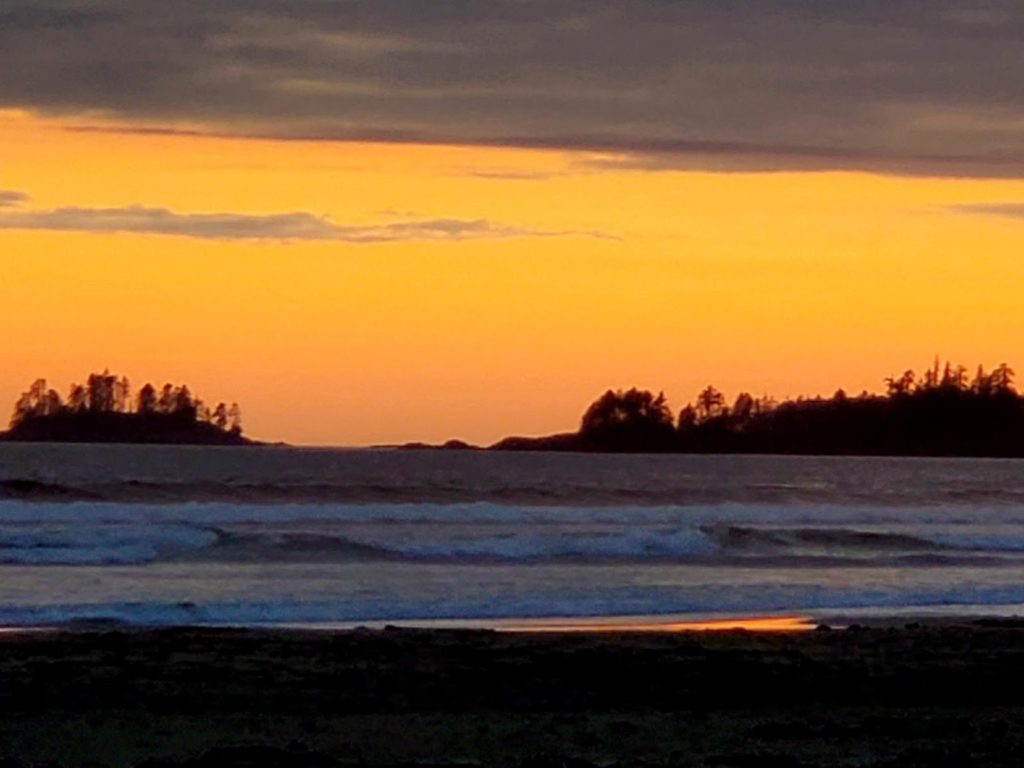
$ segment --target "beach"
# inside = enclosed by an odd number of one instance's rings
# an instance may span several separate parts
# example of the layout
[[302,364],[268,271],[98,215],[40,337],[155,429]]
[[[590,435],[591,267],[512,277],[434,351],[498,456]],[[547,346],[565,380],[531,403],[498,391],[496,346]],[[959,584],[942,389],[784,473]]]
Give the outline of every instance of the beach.
[[467,452],[3,445],[0,453],[0,768],[39,766],[227,766],[674,766],[754,768],[953,766],[1020,766],[1024,748],[1024,566],[1024,489],[1019,461],[762,457],[539,455]]
[[1024,623],[996,620],[867,626],[803,631],[565,632],[522,633],[388,628],[339,631],[190,629],[16,632],[0,635],[0,765],[191,766],[475,765],[514,766],[875,766],[1018,766],[1024,748]]

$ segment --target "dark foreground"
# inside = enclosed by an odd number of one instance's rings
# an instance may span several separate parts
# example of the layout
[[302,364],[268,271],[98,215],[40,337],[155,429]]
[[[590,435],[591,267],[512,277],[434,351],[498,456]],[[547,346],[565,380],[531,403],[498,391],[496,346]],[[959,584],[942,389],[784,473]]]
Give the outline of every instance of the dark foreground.
[[198,631],[189,630],[0,636],[0,766],[44,765],[249,766],[444,765],[548,766],[643,765],[765,767],[830,766],[1019,766],[1024,764],[1024,630],[1006,624],[770,634],[726,633],[521,635],[478,632],[385,630],[335,633]]

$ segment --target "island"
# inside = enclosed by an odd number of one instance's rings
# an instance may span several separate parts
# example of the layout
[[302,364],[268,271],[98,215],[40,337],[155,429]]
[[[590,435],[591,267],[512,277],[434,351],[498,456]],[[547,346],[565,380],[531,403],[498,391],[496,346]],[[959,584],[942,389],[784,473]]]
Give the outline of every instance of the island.
[[[492,451],[558,451],[618,453],[687,453],[912,456],[1024,457],[1024,399],[1014,386],[1015,372],[1005,363],[990,371],[979,365],[971,375],[965,366],[936,361],[919,376],[911,370],[885,378],[885,392],[850,395],[840,388],[830,397],[805,397],[781,401],[741,391],[730,405],[720,390],[709,385],[676,414],[663,394],[635,388],[606,391],[585,410],[576,431],[537,437],[512,435],[485,448]],[[134,394],[127,379],[106,372],[90,375],[85,385],[73,384],[66,400],[43,379],[37,379],[16,403],[9,431],[0,434],[1,441],[102,442],[216,445],[257,445],[242,434],[241,411],[237,403],[209,406],[186,386],[145,384]],[[456,439],[438,446],[415,441],[398,447],[406,449],[473,450],[480,448]]]
[[719,389],[709,385],[675,415],[663,394],[638,389],[608,390],[585,410],[577,431],[539,437],[508,437],[488,447],[492,450],[657,453],[733,453],[831,455],[1024,457],[1024,398],[1014,388],[1014,371],[1004,363],[989,372],[979,365],[972,375],[964,366],[936,361],[918,377],[912,369],[885,379],[885,392],[850,395],[840,388],[830,397],[813,397],[782,401],[741,392],[730,405]]
[[237,403],[228,404],[221,402],[211,408],[186,387],[166,383],[160,390],[148,383],[133,393],[128,379],[105,372],[90,374],[85,384],[73,384],[66,400],[43,379],[37,379],[17,401],[8,431],[0,434],[0,440],[11,442],[139,443],[238,446],[257,444],[242,435],[241,410]]

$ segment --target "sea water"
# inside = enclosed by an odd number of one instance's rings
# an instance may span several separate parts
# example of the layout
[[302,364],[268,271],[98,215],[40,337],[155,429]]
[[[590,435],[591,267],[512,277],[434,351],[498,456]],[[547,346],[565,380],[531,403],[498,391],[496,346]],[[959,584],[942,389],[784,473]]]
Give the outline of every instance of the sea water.
[[336,625],[445,622],[486,625],[535,620],[630,616],[692,618],[793,614],[812,617],[856,613],[1024,613],[1024,462],[1012,460],[569,454],[414,450],[340,450],[7,444],[0,446],[0,626],[44,625],[74,621],[113,621],[151,625]]

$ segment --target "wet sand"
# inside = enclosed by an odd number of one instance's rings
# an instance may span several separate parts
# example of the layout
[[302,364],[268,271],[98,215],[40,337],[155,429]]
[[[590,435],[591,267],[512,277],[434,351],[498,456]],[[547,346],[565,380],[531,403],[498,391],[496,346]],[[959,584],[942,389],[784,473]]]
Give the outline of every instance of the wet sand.
[[195,630],[0,633],[0,765],[253,766],[420,765],[569,766],[645,765],[767,767],[848,766],[1020,766],[1024,761],[1024,626],[1005,621],[793,632],[613,632],[527,633],[438,630],[360,630],[339,632]]

